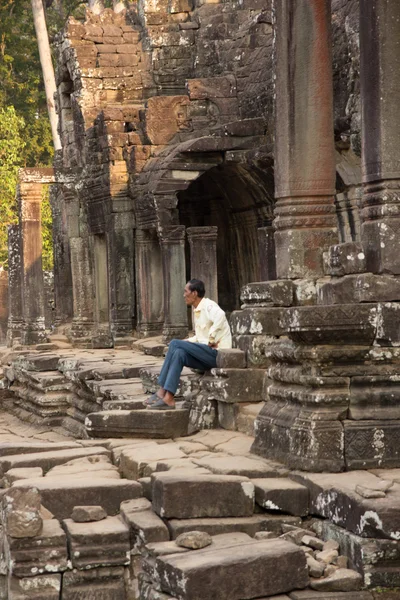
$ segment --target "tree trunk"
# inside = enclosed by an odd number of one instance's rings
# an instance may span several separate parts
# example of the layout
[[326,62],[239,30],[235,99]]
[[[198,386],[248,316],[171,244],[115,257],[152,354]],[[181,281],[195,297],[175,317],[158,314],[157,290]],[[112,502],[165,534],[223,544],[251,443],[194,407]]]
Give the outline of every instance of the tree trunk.
[[103,0],[89,0],[89,7],[92,12],[96,14],[100,14],[104,9],[104,4]]
[[37,39],[46,95],[48,110],[52,133],[54,148],[57,150],[61,149],[61,143],[57,129],[58,120],[55,108],[54,99],[54,95],[56,91],[55,75],[51,55],[51,53],[42,0],[32,0],[32,8]]

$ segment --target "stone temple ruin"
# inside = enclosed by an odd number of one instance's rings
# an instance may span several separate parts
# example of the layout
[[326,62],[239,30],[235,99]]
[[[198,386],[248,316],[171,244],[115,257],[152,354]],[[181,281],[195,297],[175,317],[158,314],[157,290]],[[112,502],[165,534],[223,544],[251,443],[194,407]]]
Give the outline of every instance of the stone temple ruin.
[[[3,373],[0,454],[1,479],[0,598],[15,600],[394,600],[400,599],[400,216],[400,122],[398,116],[400,80],[400,3],[390,0],[219,0],[141,0],[124,11],[87,12],[85,23],[71,19],[56,40],[57,106],[62,147],[51,169],[22,169],[18,191],[19,224],[9,229],[8,314],[4,276],[0,279],[1,325],[8,344],[1,351]],[[145,393],[155,390],[166,342],[187,336],[191,323],[181,292],[190,276],[204,279],[208,293],[230,316],[235,349],[218,353],[218,368],[201,375],[185,368],[180,381],[178,409],[166,413],[143,409]],[[44,185],[50,185],[54,247],[54,297],[42,271],[40,205]]]

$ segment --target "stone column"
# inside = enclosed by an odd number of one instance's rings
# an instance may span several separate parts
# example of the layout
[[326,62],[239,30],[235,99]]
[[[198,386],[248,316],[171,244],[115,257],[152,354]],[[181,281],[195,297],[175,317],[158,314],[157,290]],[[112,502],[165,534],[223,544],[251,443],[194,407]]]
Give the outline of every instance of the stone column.
[[8,276],[7,271],[1,270],[0,273],[0,343],[3,344],[6,340],[7,336],[8,318]]
[[164,316],[163,339],[167,342],[174,338],[182,339],[188,334],[187,309],[183,295],[186,280],[185,257],[185,226],[181,225],[167,226],[159,230],[159,236],[161,245],[164,291]]
[[337,227],[334,203],[335,183],[335,165],[333,119],[333,103],[330,0],[280,0],[275,3],[276,27],[276,75],[275,188],[276,202],[274,223],[278,278],[315,278],[323,275],[323,253],[331,245],[338,243]]
[[108,235],[109,247],[110,298],[111,302],[110,309],[111,326],[114,342],[120,339],[119,346],[127,338],[132,336],[135,300],[134,271],[134,244],[133,215],[130,211],[120,213],[112,213],[109,218],[110,230]]
[[190,246],[191,278],[196,278],[202,280],[205,284],[206,296],[218,303],[218,283],[217,260],[217,242],[218,228],[215,226],[204,227],[191,227],[187,229],[187,233]]
[[138,230],[136,232],[136,284],[137,306],[137,332],[140,337],[145,337],[159,335],[162,331],[164,317],[163,312],[163,280],[161,250],[156,230]]
[[57,185],[52,185],[50,192],[50,199],[52,211],[53,248],[54,264],[54,285],[55,307],[55,327],[71,320],[73,315],[73,304],[72,281],[70,251],[67,227],[67,219],[64,199],[61,186]]
[[81,213],[79,200],[72,191],[65,191],[64,196],[66,204],[67,221],[70,249],[73,301],[73,318],[70,333],[71,340],[76,346],[91,347],[94,322],[94,307],[95,299],[93,279],[93,270],[90,253],[89,242],[89,236],[85,219]]
[[361,95],[362,101],[362,160],[364,191],[363,200],[361,239],[365,250],[368,270],[377,273],[400,274],[400,120],[398,115],[400,100],[400,3],[389,0],[360,0]]
[[47,341],[45,329],[45,308],[44,286],[42,262],[41,204],[43,187],[42,183],[32,182],[20,182],[19,187],[19,215],[21,231],[22,282],[22,299],[23,327],[21,341],[23,345],[31,345]]
[[21,256],[21,238],[19,225],[12,225],[8,227],[8,274],[9,282],[8,286],[9,302],[8,327],[7,334],[7,345],[12,346],[14,340],[21,339],[23,322],[22,307],[22,285]]
[[265,281],[276,280],[276,262],[275,251],[274,228],[271,226],[267,226],[258,228],[259,252],[260,276],[260,281]]

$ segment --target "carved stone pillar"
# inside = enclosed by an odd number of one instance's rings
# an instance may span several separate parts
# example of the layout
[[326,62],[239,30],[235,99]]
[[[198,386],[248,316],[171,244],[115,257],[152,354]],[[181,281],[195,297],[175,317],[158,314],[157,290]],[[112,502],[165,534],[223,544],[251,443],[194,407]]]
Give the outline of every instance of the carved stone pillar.
[[137,332],[140,337],[145,337],[157,335],[162,332],[163,324],[163,280],[161,250],[159,241],[156,230],[136,230],[136,284],[137,306]]
[[361,236],[366,255],[368,270],[377,273],[400,274],[400,121],[398,114],[400,99],[400,3],[389,0],[360,0],[361,93],[362,103],[362,160],[364,189]]
[[78,346],[91,347],[94,322],[94,297],[93,270],[90,256],[89,237],[84,217],[81,213],[79,200],[73,193],[65,195],[68,228],[70,248],[73,300],[73,319],[70,334],[71,341]]
[[133,216],[131,212],[115,213],[110,215],[110,228],[108,236],[109,248],[110,298],[111,302],[110,307],[111,331],[115,341],[119,338],[122,342],[123,338],[132,337],[135,297],[134,274],[134,241]]
[[275,3],[276,23],[276,122],[275,145],[275,194],[277,199],[274,223],[278,278],[313,278],[323,275],[323,253],[329,246],[338,242],[334,202],[335,184],[335,165],[333,119],[333,104],[330,0],[280,0]]
[[19,225],[12,225],[8,227],[8,273],[9,283],[8,287],[9,301],[8,326],[7,335],[7,345],[12,346],[13,341],[21,338],[23,322],[22,305],[22,283],[21,260],[21,238]]
[[43,184],[35,182],[20,182],[19,187],[19,215],[21,231],[22,282],[22,292],[23,326],[21,342],[26,345],[33,345],[47,340],[45,329],[45,310],[44,285],[42,263],[41,207]]
[[268,281],[276,279],[276,262],[275,251],[274,228],[271,226],[267,226],[258,228],[259,252],[260,276],[260,281]]
[[71,320],[73,315],[73,304],[72,281],[70,251],[67,227],[67,219],[64,198],[62,192],[61,186],[53,185],[50,192],[50,199],[52,211],[53,252],[54,258],[54,284],[55,306],[55,325],[58,326]]
[[181,225],[163,227],[159,232],[159,236],[161,245],[164,291],[164,316],[163,339],[167,342],[174,338],[183,338],[188,334],[187,311],[187,307],[184,300],[183,294],[186,281],[185,256],[185,227]]
[[218,283],[217,260],[217,244],[218,228],[214,226],[208,227],[191,227],[187,229],[187,233],[190,246],[191,278],[196,278],[202,280],[205,284],[206,296],[218,303]]

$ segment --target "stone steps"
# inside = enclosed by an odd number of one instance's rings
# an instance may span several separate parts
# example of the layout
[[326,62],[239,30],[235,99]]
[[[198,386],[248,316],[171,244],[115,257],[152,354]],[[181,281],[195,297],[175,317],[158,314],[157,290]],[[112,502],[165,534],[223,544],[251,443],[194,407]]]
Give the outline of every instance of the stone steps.
[[121,437],[172,438],[188,435],[189,415],[189,410],[176,408],[178,409],[168,411],[148,410],[107,410],[87,415],[85,423],[87,433],[92,437],[98,438]]

